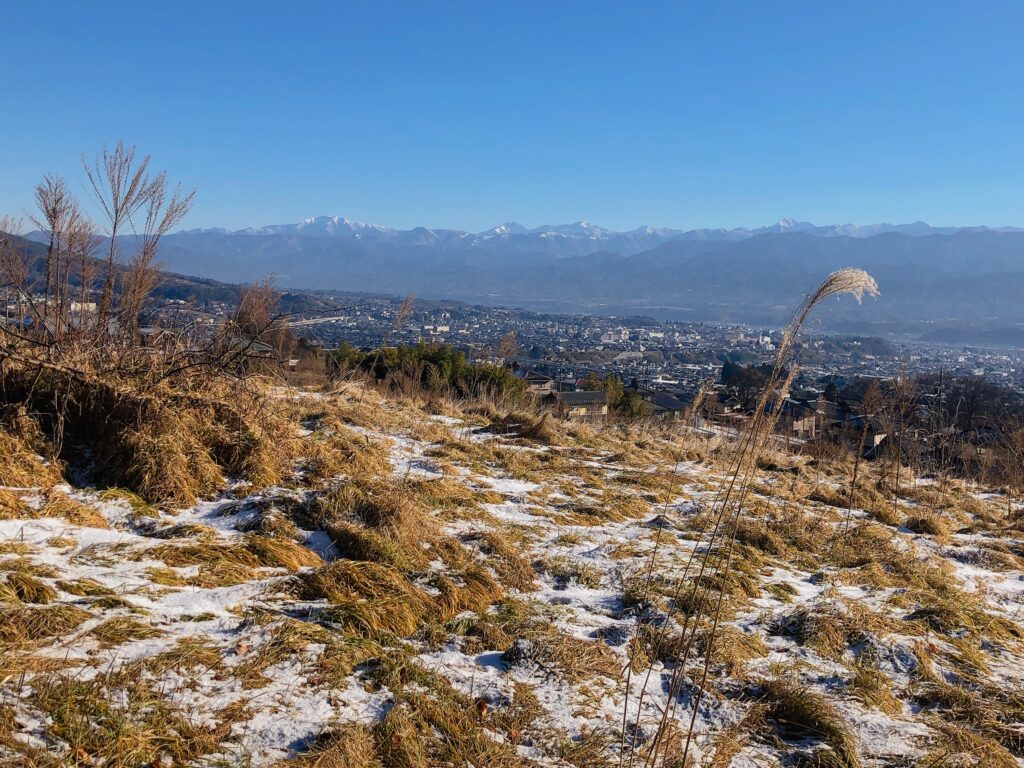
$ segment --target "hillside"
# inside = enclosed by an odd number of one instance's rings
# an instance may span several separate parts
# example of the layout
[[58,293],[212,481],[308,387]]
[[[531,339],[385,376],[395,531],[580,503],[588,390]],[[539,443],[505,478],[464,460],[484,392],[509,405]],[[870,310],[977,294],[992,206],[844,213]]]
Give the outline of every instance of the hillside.
[[[351,382],[331,391],[274,390],[275,408],[297,445],[288,470],[264,487],[229,476],[196,503],[148,502],[127,491],[70,484],[2,431],[8,464],[0,470],[0,560],[1,765],[140,765],[359,766],[680,765],[686,731],[696,734],[687,757],[695,765],[1023,765],[1024,508],[995,490],[904,471],[896,494],[881,466],[862,467],[855,508],[846,514],[850,465],[772,451],[763,461],[730,549],[732,568],[698,574],[695,564],[713,534],[713,512],[738,446],[727,435],[649,424],[582,426],[505,413],[485,404],[399,398]],[[720,604],[720,624],[701,623],[683,676],[673,674],[682,651],[676,644],[700,593]],[[623,707],[635,756],[620,764]],[[709,676],[691,730],[690,709],[705,664]]]
[[[245,288],[243,284],[222,282],[214,279],[175,272],[163,268],[165,264],[158,262],[160,269],[152,291],[152,297],[157,300],[177,300],[184,301],[203,307],[212,302],[221,302],[236,305]],[[28,286],[37,291],[42,283],[46,248],[41,242],[24,237],[7,234],[0,231],[25,256],[30,268],[28,275]],[[281,296],[281,310],[288,312],[312,311],[331,308],[332,304],[305,292],[287,292]],[[120,281],[126,270],[125,264],[119,263],[115,265],[116,280]],[[92,262],[99,271],[102,266],[102,259],[94,258]],[[79,283],[77,275],[72,275],[68,281],[76,287]],[[252,279],[243,282],[250,284]]]

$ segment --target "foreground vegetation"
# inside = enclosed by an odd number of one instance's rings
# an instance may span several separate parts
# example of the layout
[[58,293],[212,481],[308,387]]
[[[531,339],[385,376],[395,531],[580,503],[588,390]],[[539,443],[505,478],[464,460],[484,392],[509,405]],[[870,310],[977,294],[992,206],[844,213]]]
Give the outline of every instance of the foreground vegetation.
[[[1024,563],[1020,508],[961,481],[918,478],[905,482],[894,507],[884,475],[863,468],[852,512],[844,488],[852,467],[780,453],[764,454],[732,540],[713,541],[714,505],[743,446],[721,436],[649,426],[589,428],[551,422],[544,435],[524,437],[483,404],[409,401],[352,384],[343,392],[278,394],[275,412],[296,443],[288,471],[268,487],[233,481],[202,503],[150,502],[128,490],[74,488],[27,448],[4,476],[1,655],[4,671],[2,750],[12,764],[269,764],[288,759],[300,765],[617,765],[624,741],[635,763],[677,764],[685,747],[690,702],[707,664],[691,753],[708,766],[773,761],[796,754],[817,764],[1013,765],[1021,755],[1019,665],[1024,659],[1024,626],[1018,614]],[[684,576],[686,565],[706,551],[725,561],[732,549],[731,569]],[[662,714],[674,700],[679,710],[662,725]],[[706,600],[719,609],[699,617]]]

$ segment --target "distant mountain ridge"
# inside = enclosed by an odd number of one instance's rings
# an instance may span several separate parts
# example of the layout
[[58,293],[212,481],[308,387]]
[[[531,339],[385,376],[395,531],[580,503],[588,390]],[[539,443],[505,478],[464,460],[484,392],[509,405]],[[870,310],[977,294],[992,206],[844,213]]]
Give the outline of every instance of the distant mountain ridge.
[[[883,295],[865,312],[842,304],[816,315],[823,327],[843,331],[923,333],[966,325],[983,330],[1024,326],[1024,230],[1012,227],[936,227],[924,223],[822,226],[788,219],[757,229],[713,229],[681,231],[644,227],[627,232],[614,232],[587,222],[529,228],[509,222],[477,234],[448,229],[399,230],[353,222],[342,217],[314,217],[298,223],[241,230],[191,230],[168,235],[161,243],[160,259],[169,271],[232,283],[252,282],[271,275],[282,289],[348,290],[516,306],[542,311],[621,315],[643,313],[662,318],[781,325],[801,296],[834,269],[849,266],[865,268],[877,278]],[[131,238],[125,238],[124,253],[131,251]]]
[[688,230],[643,226],[627,231],[614,231],[586,221],[529,228],[516,222],[507,222],[477,233],[462,230],[421,227],[405,230],[354,221],[342,216],[315,216],[290,224],[281,224],[232,230],[224,228],[193,229],[180,231],[181,235],[219,234],[224,235],[279,235],[309,237],[329,237],[419,243],[460,241],[464,245],[471,246],[482,241],[527,237],[563,239],[583,242],[616,252],[627,252],[632,245],[651,246],[674,239],[723,241],[740,240],[760,235],[799,232],[818,237],[844,237],[864,238],[894,232],[916,237],[932,235],[949,235],[964,231],[1020,232],[1024,229],[1010,226],[994,227],[981,226],[969,227],[936,226],[920,221],[904,224],[881,223],[868,225],[838,224],[821,226],[785,217],[772,225],[753,228],[704,228]]

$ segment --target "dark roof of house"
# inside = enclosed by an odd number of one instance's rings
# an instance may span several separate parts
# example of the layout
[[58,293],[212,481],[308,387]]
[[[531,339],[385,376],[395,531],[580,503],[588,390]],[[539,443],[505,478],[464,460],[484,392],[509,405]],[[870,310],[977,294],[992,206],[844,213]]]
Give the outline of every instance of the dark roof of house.
[[551,377],[536,371],[528,371],[523,377],[527,382],[538,383],[546,383],[554,381]]
[[848,412],[843,412],[839,417],[832,420],[830,425],[832,428],[851,431],[863,430],[866,426],[870,432],[881,433],[886,431],[880,419],[874,415],[853,414]]
[[[812,404],[802,400],[786,397],[781,404],[780,412],[784,415],[794,418],[804,418],[816,414],[816,409]],[[776,401],[773,399],[766,404],[766,411],[770,412],[774,412],[776,408]]]
[[677,411],[681,411],[686,409],[688,403],[666,392],[647,390],[640,390],[639,393],[642,398],[658,410]]
[[553,395],[558,401],[570,406],[597,405],[607,404],[607,397],[605,391],[591,391],[579,390],[572,392],[558,392]]

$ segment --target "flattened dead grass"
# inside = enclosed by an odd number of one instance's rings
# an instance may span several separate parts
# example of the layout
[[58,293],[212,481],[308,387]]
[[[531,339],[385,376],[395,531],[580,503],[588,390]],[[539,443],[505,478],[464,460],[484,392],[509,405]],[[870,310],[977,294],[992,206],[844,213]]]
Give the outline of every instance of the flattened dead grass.
[[89,634],[93,636],[103,648],[115,647],[129,642],[156,637],[163,633],[149,624],[128,616],[118,616],[107,620],[90,630]]
[[334,729],[323,732],[305,749],[294,758],[276,763],[274,768],[382,768],[375,749],[373,734],[367,727],[356,723],[346,723]]
[[428,609],[428,596],[415,588],[395,570],[376,563],[340,560],[316,570],[294,577],[291,588],[301,600],[325,600],[332,604],[325,612],[325,617],[350,631],[374,637],[385,631],[405,637],[414,632]]
[[847,723],[824,696],[808,687],[786,678],[776,678],[763,682],[761,700],[766,706],[766,719],[775,723],[777,729],[785,735],[823,742],[831,749],[837,759],[837,765],[853,768],[860,766],[856,743]]
[[530,591],[536,587],[536,582],[533,568],[507,536],[496,530],[491,530],[471,535],[466,540],[470,543],[477,543],[481,551],[487,557],[486,562],[495,572],[498,578],[505,586],[524,592]]
[[290,539],[273,537],[256,534],[246,534],[243,538],[245,547],[253,554],[262,566],[284,568],[292,572],[309,567],[318,567],[324,563],[321,557],[306,547]]
[[35,604],[48,604],[57,598],[57,592],[49,585],[28,573],[20,570],[7,574],[6,584],[21,602]]
[[70,605],[57,604],[43,607],[6,607],[0,614],[0,642],[15,643],[28,643],[64,635],[92,617],[88,612]]

